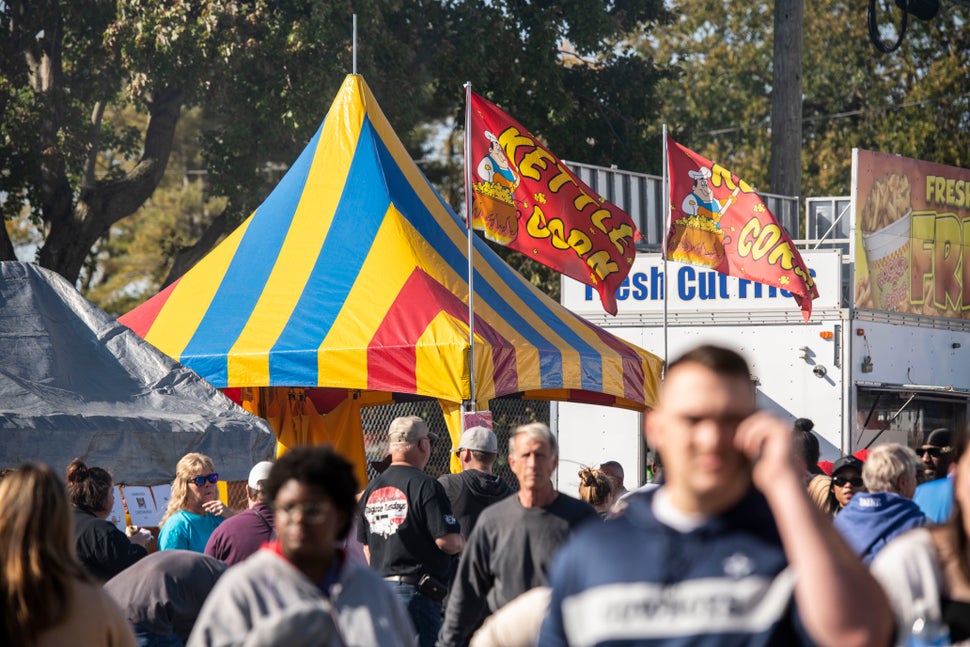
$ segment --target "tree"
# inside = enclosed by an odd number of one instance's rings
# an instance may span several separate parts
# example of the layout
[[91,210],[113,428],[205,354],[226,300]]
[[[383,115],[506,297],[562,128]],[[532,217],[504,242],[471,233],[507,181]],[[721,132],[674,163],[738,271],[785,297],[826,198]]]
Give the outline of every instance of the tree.
[[[199,140],[207,174],[206,194],[226,198],[225,210],[215,215],[195,244],[179,249],[166,281],[171,281],[253,209],[271,188],[266,169],[288,164],[309,138],[352,62],[350,5],[289,0],[216,0],[212,2],[128,0],[22,1],[0,2],[0,28],[11,35],[0,47],[0,154],[10,162],[0,181],[3,219],[16,218],[25,208],[45,237],[38,253],[39,262],[76,282],[95,248],[103,254],[119,253],[123,235],[99,245],[116,225],[140,209],[159,186],[169,161],[178,122],[187,107],[201,109]],[[469,79],[541,135],[556,140],[556,151],[564,157],[632,165],[641,160],[659,102],[655,86],[663,71],[624,44],[631,34],[645,32],[665,17],[662,0],[626,0],[606,6],[592,0],[522,3],[510,0],[463,2],[373,0],[355,4],[359,25],[358,64],[405,144],[420,158],[429,124],[450,119],[461,124],[462,82]],[[135,108],[145,121],[136,128],[115,119],[128,108]],[[0,234],[0,258],[14,258],[14,250],[5,231]],[[443,179],[456,176],[453,165],[433,169]],[[85,279],[93,288],[105,276],[102,269]]]
[[[847,0],[821,0],[806,4],[803,61],[802,195],[844,195],[850,191],[851,148],[858,147],[963,167],[968,166],[970,101],[964,82],[970,51],[970,38],[963,27],[968,17],[957,10],[942,13],[930,22],[912,22],[903,46],[891,56],[878,53],[868,40],[865,4]],[[681,14],[675,26],[639,43],[663,64],[675,65],[681,76],[675,81],[661,81],[661,90],[668,99],[662,113],[680,142],[723,164],[758,188],[769,190],[769,99],[772,88],[772,7],[735,0],[705,0],[701,2],[680,2],[673,10]]]

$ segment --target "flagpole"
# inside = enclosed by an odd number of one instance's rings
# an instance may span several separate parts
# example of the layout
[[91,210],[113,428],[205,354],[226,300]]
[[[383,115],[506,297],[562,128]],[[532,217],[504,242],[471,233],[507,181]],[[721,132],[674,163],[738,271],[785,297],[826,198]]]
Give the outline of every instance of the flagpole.
[[469,333],[469,376],[470,394],[469,401],[466,405],[466,412],[474,411],[476,407],[475,369],[475,326],[474,303],[474,268],[473,257],[474,253],[473,244],[474,236],[472,224],[472,184],[470,160],[471,156],[471,97],[472,87],[470,81],[464,84],[466,102],[464,136],[464,174],[465,210],[467,237],[468,275],[468,311]]
[[664,229],[661,240],[663,264],[663,368],[662,376],[665,372],[668,359],[668,295],[670,284],[668,266],[667,240],[670,230],[670,193],[668,171],[667,126],[664,122],[662,129],[662,203],[664,211]]

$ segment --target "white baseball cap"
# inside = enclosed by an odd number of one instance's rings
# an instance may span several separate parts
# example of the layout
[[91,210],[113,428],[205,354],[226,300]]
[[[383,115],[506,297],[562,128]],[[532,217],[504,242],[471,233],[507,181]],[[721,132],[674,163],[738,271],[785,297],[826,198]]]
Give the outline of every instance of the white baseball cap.
[[262,490],[260,483],[268,478],[270,471],[274,464],[272,461],[262,461],[253,466],[249,474],[248,481],[248,486],[255,490]]

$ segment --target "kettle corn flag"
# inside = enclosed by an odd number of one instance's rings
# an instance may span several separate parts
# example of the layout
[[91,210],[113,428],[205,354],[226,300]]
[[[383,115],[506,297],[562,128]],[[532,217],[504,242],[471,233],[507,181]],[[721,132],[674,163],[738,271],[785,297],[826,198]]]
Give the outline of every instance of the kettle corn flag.
[[635,257],[635,240],[641,237],[629,215],[596,194],[519,123],[491,102],[472,92],[470,110],[471,158],[466,160],[472,170],[473,205],[470,226],[483,232],[486,238],[516,250],[547,266],[596,289],[606,312],[617,314],[616,291],[629,272]]
[[725,274],[777,287],[790,292],[801,310],[805,321],[810,320],[812,300],[819,297],[815,281],[790,237],[751,186],[719,165],[684,147],[667,136],[668,171],[670,186],[670,224],[665,246],[668,259],[704,266]]

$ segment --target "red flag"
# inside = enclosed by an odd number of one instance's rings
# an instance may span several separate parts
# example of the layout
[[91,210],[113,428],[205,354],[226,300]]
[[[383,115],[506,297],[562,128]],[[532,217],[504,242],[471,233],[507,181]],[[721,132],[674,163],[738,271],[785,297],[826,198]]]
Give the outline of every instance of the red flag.
[[684,147],[667,137],[671,219],[666,242],[667,259],[709,267],[724,274],[755,281],[789,291],[801,309],[806,323],[810,318],[813,300],[819,296],[814,280],[791,239],[751,186],[719,165]]
[[471,225],[489,239],[525,254],[539,262],[596,289],[606,312],[617,314],[615,292],[629,272],[635,256],[634,241],[641,237],[629,215],[596,194],[511,116],[477,94],[471,93],[471,157],[465,163],[471,165],[473,202]]

